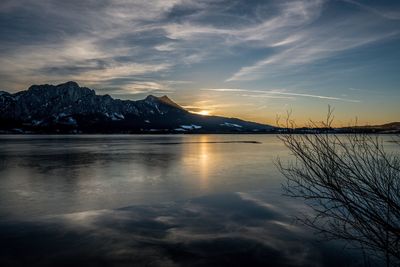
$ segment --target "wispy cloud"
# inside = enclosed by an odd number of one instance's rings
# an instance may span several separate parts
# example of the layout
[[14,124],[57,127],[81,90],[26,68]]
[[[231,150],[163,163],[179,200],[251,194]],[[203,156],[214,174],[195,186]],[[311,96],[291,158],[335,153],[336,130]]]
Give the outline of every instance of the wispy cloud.
[[[256,98],[297,100],[296,104],[302,104],[301,99],[310,99],[356,103],[361,101],[373,103],[373,92],[386,91],[385,101],[389,102],[399,95],[390,88],[397,88],[398,79],[394,70],[398,66],[399,24],[400,4],[394,1],[389,4],[384,1],[375,3],[356,0],[329,1],[325,0],[281,0],[259,1],[226,0],[210,1],[182,0],[128,1],[110,0],[88,1],[73,0],[67,1],[55,0],[35,1],[25,0],[15,1],[5,0],[0,2],[0,89],[16,91],[35,83],[56,83],[74,80],[83,85],[100,89],[105,93],[143,96],[137,94],[174,92],[174,97],[178,102],[197,107],[206,107],[195,103],[197,99],[208,98],[200,88],[215,88],[232,95],[229,101],[241,101],[240,105],[259,103]],[[372,93],[363,95],[346,88],[359,88]],[[228,107],[214,107],[221,113],[232,110]],[[179,83],[183,80],[192,81],[192,84]],[[216,98],[214,103],[226,101]],[[228,88],[245,88],[236,91]],[[248,109],[247,114],[256,111]],[[286,88],[273,90],[267,88]],[[349,92],[349,97],[342,95]]]
[[331,57],[345,51],[392,38],[399,35],[400,31],[397,29],[392,29],[374,32],[370,32],[369,28],[379,27],[380,21],[372,20],[368,21],[368,17],[361,16],[343,19],[331,22],[329,25],[315,26],[301,29],[295,32],[287,32],[288,37],[272,46],[281,46],[281,49],[263,59],[258,61],[251,65],[242,67],[225,81],[227,82],[247,80],[253,80],[284,71],[293,71],[293,68],[297,68],[317,61]]
[[[357,103],[361,102],[360,100],[343,98],[339,97],[328,96],[311,94],[286,92],[273,90],[250,90],[234,88],[212,88],[208,89],[202,89],[202,90],[218,92],[238,92],[255,93],[259,94],[258,97],[267,97],[274,98],[274,95],[288,96],[299,97],[315,98],[320,99],[332,100],[348,102]],[[242,96],[246,96],[253,97],[256,95],[246,94],[242,94]]]
[[387,19],[394,20],[400,20],[400,14],[399,10],[395,10],[386,8],[378,7],[374,7],[358,2],[360,1],[350,0],[342,0],[342,1],[355,5],[360,8],[368,11]]
[[98,82],[127,77],[137,76],[143,74],[147,74],[164,70],[169,68],[171,66],[168,64],[145,64],[132,63],[128,64],[119,64],[113,65],[101,71],[95,70],[82,73],[75,77],[79,80],[92,82],[94,81]]
[[277,99],[281,99],[294,100],[295,98],[296,97],[286,96],[282,96],[266,94],[241,94],[240,96],[244,97],[259,98],[264,98]]
[[[160,55],[150,53],[153,42],[161,46],[164,39],[160,22],[171,9],[178,5],[189,5],[191,1],[187,0],[138,1],[104,1],[96,2],[66,1],[68,2],[54,0],[35,2],[22,0],[18,2],[4,1],[0,6],[3,18],[0,22],[0,27],[4,29],[0,46],[1,61],[0,72],[4,83],[19,86],[20,83],[28,83],[62,81],[73,79],[85,83],[103,83],[123,77],[139,77],[145,75],[159,76],[174,65],[173,61]],[[20,19],[15,19],[16,13]],[[20,24],[24,25],[21,29]]]
[[[17,33],[19,39],[3,40],[5,49],[9,51],[2,58],[8,67],[0,70],[9,79],[18,79],[14,73],[22,73],[28,80],[45,74],[50,70],[63,70],[63,79],[76,79],[80,81],[94,80],[103,81],[115,74],[116,76],[157,74],[180,64],[195,64],[214,57],[224,51],[228,51],[230,47],[240,44],[263,46],[264,42],[272,46],[281,46],[292,42],[297,38],[292,36],[288,38],[280,30],[308,23],[316,17],[322,3],[322,0],[301,1],[290,3],[274,2],[270,7],[278,11],[277,15],[271,16],[261,15],[262,5],[254,9],[248,16],[258,12],[257,19],[243,19],[243,23],[237,27],[230,26],[240,15],[227,13],[228,2],[215,3],[205,2],[200,4],[193,0],[145,1],[126,2],[112,1],[96,6],[91,3],[59,3],[55,0],[31,3],[23,1],[17,4],[4,4],[1,9],[4,12],[29,12],[29,16],[36,18],[46,10],[48,26],[38,25],[40,34],[35,36],[29,29]],[[218,20],[203,21],[212,14],[225,17],[231,16],[226,26],[217,26]],[[174,14],[174,9],[193,10],[194,13],[187,16]],[[212,48],[215,37],[219,38],[223,41]],[[93,63],[100,60],[105,63],[100,66]],[[137,66],[137,71],[128,71],[133,66]],[[53,71],[51,79],[58,80]],[[78,68],[81,73],[77,76],[75,72]],[[146,68],[159,65],[163,67]],[[59,20],[66,21],[60,25]]]
[[[192,0],[123,1],[111,0],[98,3],[74,1],[63,2],[54,0],[32,2],[23,0],[18,2],[4,1],[0,7],[0,12],[8,15],[3,23],[7,23],[8,27],[1,25],[6,30],[2,37],[1,46],[2,50],[0,71],[2,75],[11,81],[21,76],[31,79],[47,75],[48,70],[64,69],[62,74],[65,79],[82,79],[87,74],[86,80],[98,79],[99,82],[116,76],[151,75],[163,80],[162,74],[183,64],[195,64],[226,55],[234,56],[232,49],[239,47],[246,50],[265,48],[269,50],[268,56],[260,55],[261,59],[247,65],[242,66],[225,81],[252,80],[296,66],[307,64],[361,46],[379,41],[395,36],[399,32],[390,29],[370,31],[369,29],[379,27],[382,21],[372,19],[364,14],[351,14],[326,22],[320,19],[325,6],[331,4],[324,0],[273,1],[248,5],[239,1],[210,1],[200,2]],[[389,11],[373,8],[352,0],[344,0],[348,3],[384,17],[397,18],[395,10]],[[20,20],[12,18],[18,14]],[[78,69],[82,75],[75,75]],[[41,17],[44,11],[47,17]],[[26,25],[21,28],[20,23]]]

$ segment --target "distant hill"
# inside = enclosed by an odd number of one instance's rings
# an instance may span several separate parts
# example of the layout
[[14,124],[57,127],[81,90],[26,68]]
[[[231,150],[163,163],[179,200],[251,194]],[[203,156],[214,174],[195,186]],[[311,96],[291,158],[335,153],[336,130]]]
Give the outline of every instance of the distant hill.
[[371,133],[400,133],[400,122],[390,122],[392,123],[388,123],[380,125],[369,125],[357,126],[340,128],[339,130],[344,131],[353,131]]
[[69,82],[57,85],[32,85],[28,90],[15,93],[0,92],[0,132],[5,133],[243,133],[270,132],[274,130],[273,126],[250,122],[234,118],[229,118],[218,116],[204,116],[191,113],[180,106],[166,96],[158,97],[151,95],[142,100],[133,101],[115,99],[108,95],[96,95],[95,91],[85,87],[81,87],[75,82]]
[[390,123],[389,123],[381,125],[368,126],[364,126],[362,127],[369,128],[383,129],[388,130],[400,130],[400,122],[392,122]]

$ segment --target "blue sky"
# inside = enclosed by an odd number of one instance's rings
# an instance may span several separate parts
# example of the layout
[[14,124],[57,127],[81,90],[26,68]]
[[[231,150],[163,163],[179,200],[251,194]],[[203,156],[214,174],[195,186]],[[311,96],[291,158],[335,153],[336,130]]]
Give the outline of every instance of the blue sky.
[[309,119],[318,120],[323,118],[329,104],[335,107],[336,123],[343,125],[353,123],[356,115],[360,123],[373,124],[399,120],[400,78],[400,1],[312,0],[307,1],[205,0],[162,0],[154,1],[100,0],[78,1],[44,0],[40,1],[26,0],[13,1],[3,0],[0,4],[0,89],[10,91],[26,90],[31,84],[56,83],[74,80],[83,86],[95,88],[99,94],[110,94],[117,98],[138,99],[150,94],[161,95],[165,94],[192,111],[206,110],[213,114],[232,116],[274,124],[276,116],[292,109],[294,118],[301,124]]

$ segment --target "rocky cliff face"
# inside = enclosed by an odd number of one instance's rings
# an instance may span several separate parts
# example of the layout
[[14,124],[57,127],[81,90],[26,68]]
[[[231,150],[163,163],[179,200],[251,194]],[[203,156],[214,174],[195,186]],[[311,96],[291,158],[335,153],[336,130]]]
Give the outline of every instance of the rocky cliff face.
[[94,90],[80,86],[74,82],[68,82],[57,86],[49,85],[33,85],[26,91],[19,92],[15,94],[4,93],[0,95],[1,111],[1,116],[16,119],[26,120],[43,118],[52,115],[56,116],[61,114],[94,114],[99,113],[112,115],[113,113],[124,114],[145,115],[146,113],[153,114],[158,113],[160,114],[167,113],[172,110],[166,103],[153,96],[148,96],[145,100],[135,101],[113,99],[108,95],[96,95]]
[[236,119],[213,116],[203,116],[190,113],[167,97],[156,97],[151,95],[143,100],[134,101],[114,99],[108,95],[96,95],[94,90],[80,86],[74,82],[68,82],[57,85],[33,85],[27,90],[12,94],[5,92],[0,92],[0,130],[4,132],[30,132],[51,133],[55,132],[68,133],[115,133],[162,132],[240,132],[271,131],[271,126],[248,122]]

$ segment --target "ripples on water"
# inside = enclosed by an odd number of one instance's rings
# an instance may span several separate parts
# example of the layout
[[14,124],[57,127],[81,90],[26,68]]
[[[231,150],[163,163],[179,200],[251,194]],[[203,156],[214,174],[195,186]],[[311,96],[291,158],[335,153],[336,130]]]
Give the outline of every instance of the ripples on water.
[[305,208],[302,204],[281,196],[280,185],[283,180],[271,161],[278,156],[288,160],[288,152],[274,135],[208,135],[128,136],[124,135],[92,136],[0,136],[0,234],[2,241],[0,260],[2,266],[19,264],[54,265],[79,265],[83,263],[98,265],[109,263],[160,266],[274,266],[285,265],[300,266],[321,265],[325,266],[352,265],[360,261],[354,252],[347,252],[335,243],[315,243],[314,235],[293,222],[292,215]]
[[211,193],[253,190],[279,188],[279,176],[270,160],[284,149],[274,136],[195,135],[191,136],[126,136],[0,136],[0,173],[1,177],[0,198],[1,202],[0,213],[1,217],[20,217],[82,211],[95,209],[116,208],[123,206],[139,204],[149,204],[186,199]]

